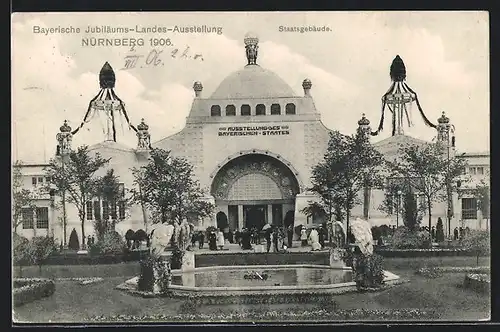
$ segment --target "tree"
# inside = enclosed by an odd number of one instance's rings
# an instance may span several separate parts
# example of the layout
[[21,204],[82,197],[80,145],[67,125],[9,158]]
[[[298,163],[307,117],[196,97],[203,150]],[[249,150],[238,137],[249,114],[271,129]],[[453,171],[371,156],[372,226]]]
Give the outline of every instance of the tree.
[[23,183],[23,178],[21,170],[22,164],[20,161],[16,161],[13,166],[12,175],[12,225],[15,233],[17,233],[17,228],[22,222],[22,215],[23,209],[27,208],[34,211],[35,206],[35,202],[33,194],[30,190],[24,188]]
[[387,161],[388,169],[405,182],[416,192],[418,192],[424,196],[426,208],[428,213],[429,230],[431,229],[432,211],[433,204],[447,199],[447,184],[449,184],[449,191],[456,189],[457,180],[462,176],[466,163],[465,159],[455,156],[448,159],[444,155],[444,147],[440,142],[422,145],[411,145],[400,148],[400,159],[393,162]]
[[417,201],[413,192],[408,188],[403,195],[403,204],[402,211],[403,221],[406,227],[411,231],[415,231],[418,227],[420,222],[418,213],[419,211]]
[[98,152],[92,157],[87,146],[81,146],[75,151],[71,151],[67,159],[62,162],[55,159],[50,160],[49,165],[45,168],[46,174],[50,178],[50,183],[56,187],[59,194],[68,193],[66,200],[76,207],[81,224],[82,240],[82,248],[85,248],[85,232],[86,202],[95,196],[96,180],[95,173],[103,167],[108,164],[110,159],[104,159]]
[[352,136],[343,135],[337,131],[331,132],[326,153],[323,160],[313,167],[311,180],[312,184],[310,190],[318,195],[321,199],[322,207],[331,206],[332,208],[331,214],[339,215],[345,215],[348,230],[350,213],[355,204],[360,203],[358,196],[359,192],[366,187],[372,187],[381,185],[380,169],[379,168],[383,160],[381,154],[373,148],[369,141],[368,137],[364,131],[358,129],[357,133]]
[[204,192],[200,187],[198,182],[193,177],[193,166],[187,162],[184,158],[173,157],[170,152],[162,149],[152,149],[148,164],[138,169],[133,168],[134,182],[136,187],[133,191],[133,196],[135,201],[144,205],[147,209],[151,211],[154,223],[180,223],[190,217],[201,218],[212,215],[214,206],[210,203],[202,200]]
[[113,169],[109,169],[103,177],[95,179],[95,196],[102,200],[103,208],[104,210],[105,206],[110,213],[107,217],[111,218],[111,226],[109,223],[109,219],[102,216],[96,216],[94,226],[98,237],[100,240],[106,232],[115,230],[115,224],[121,220],[118,212],[119,208],[119,204],[124,209],[129,205],[125,196],[124,188],[121,186],[118,175],[116,176]]

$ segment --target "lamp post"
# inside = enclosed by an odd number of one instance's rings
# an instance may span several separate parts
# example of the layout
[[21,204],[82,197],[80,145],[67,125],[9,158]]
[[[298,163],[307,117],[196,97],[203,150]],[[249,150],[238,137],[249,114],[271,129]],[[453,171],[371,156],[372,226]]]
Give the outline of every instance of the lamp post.
[[396,228],[400,227],[399,226],[399,222],[400,204],[400,198],[402,193],[401,190],[398,190],[397,193],[397,198],[396,207],[397,211],[396,212]]

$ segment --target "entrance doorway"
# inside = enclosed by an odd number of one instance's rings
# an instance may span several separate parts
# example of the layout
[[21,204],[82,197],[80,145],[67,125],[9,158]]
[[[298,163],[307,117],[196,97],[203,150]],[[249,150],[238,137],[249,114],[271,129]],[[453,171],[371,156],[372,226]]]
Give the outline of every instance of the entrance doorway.
[[267,222],[267,205],[243,205],[243,217],[245,227],[250,229],[254,227],[260,230]]
[[222,212],[218,212],[216,216],[217,228],[224,232],[225,232],[225,229],[228,228],[228,219],[225,213],[221,211]]

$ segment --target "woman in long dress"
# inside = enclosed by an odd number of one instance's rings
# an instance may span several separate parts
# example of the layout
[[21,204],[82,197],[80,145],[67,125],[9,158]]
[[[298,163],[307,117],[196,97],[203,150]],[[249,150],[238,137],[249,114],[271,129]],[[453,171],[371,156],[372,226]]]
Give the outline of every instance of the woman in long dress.
[[222,250],[224,246],[224,234],[219,228],[217,231],[217,246],[219,250]]
[[319,235],[317,230],[313,228],[310,233],[309,238],[312,248],[313,251],[316,251],[321,249],[321,245],[319,242]]

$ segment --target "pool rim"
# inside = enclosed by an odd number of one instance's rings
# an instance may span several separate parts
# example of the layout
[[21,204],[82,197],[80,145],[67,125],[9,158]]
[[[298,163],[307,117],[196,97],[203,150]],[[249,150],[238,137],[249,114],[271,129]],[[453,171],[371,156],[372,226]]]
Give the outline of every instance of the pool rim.
[[[346,288],[356,287],[355,281],[341,283],[314,285],[296,285],[278,286],[274,285],[270,286],[249,286],[227,287],[195,287],[171,284],[168,288],[174,291],[179,291],[189,293],[207,293],[224,295],[231,296],[239,293],[244,294],[254,294],[264,292],[269,292],[277,294],[289,292],[312,291],[333,291]],[[179,270],[172,271],[172,276],[182,276],[183,272],[189,272],[222,270],[249,270],[259,268],[271,269],[276,268],[284,269],[309,268],[316,268],[328,270],[352,270],[348,267],[332,267],[324,265],[300,264],[292,264],[290,265],[253,265],[221,266],[200,267],[183,271]],[[384,283],[389,284],[397,282],[400,277],[388,271],[384,271]],[[126,281],[125,284],[132,285],[137,284],[138,276]]]

